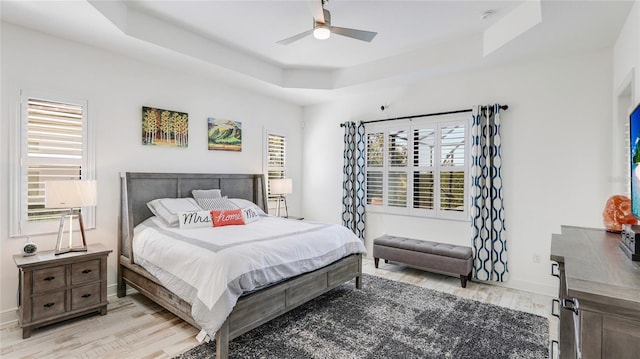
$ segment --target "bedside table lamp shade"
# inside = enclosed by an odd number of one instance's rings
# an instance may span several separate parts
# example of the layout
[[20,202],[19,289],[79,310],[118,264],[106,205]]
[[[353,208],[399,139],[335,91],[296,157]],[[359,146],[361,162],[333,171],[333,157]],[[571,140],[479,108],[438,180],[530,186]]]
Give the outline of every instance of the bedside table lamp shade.
[[286,194],[292,194],[292,178],[283,178],[281,179],[274,179],[270,180],[270,194],[278,196],[277,211],[277,216],[280,216],[280,204],[282,199],[284,199],[285,209],[286,213],[286,217],[288,217],[288,211],[286,199]]
[[[55,254],[59,254],[76,251],[86,251],[87,249],[82,214],[80,208],[83,207],[95,206],[97,194],[96,192],[97,184],[95,180],[67,180],[63,181],[51,181],[45,182],[45,208],[69,208],[68,212],[64,213],[61,217],[56,247]],[[73,246],[73,216],[77,216],[79,224],[82,242],[81,246]],[[66,219],[69,219],[69,228],[68,247],[63,248],[62,240]]]

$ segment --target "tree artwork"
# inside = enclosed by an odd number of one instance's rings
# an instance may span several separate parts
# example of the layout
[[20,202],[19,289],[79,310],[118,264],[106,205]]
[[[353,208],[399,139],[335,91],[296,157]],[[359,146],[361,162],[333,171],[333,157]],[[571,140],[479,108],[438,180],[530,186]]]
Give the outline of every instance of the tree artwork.
[[188,147],[188,114],[174,111],[147,107],[142,107],[142,144],[147,145],[181,147]]
[[208,118],[208,150],[242,151],[242,137],[241,122],[222,119]]

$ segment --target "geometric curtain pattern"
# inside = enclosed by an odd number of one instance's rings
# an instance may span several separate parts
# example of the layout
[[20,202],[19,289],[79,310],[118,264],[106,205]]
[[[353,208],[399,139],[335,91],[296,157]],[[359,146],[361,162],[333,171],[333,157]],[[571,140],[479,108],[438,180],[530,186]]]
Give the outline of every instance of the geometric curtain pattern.
[[475,105],[472,114],[471,141],[471,209],[472,241],[474,252],[474,278],[481,281],[489,281],[504,282],[508,280],[509,275],[507,263],[507,247],[503,200],[501,166],[500,106],[496,104],[484,107]]
[[342,208],[342,224],[353,231],[360,239],[364,240],[365,225],[364,184],[364,124],[362,123],[356,127],[356,123],[348,121],[342,124],[345,130],[344,135],[343,168],[343,185]]

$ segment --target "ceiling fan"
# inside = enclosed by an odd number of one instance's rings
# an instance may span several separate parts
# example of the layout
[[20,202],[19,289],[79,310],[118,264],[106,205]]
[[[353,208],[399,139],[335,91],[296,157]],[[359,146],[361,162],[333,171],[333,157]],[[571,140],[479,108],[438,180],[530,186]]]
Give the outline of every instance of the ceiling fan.
[[320,0],[320,6],[314,17],[313,29],[301,33],[277,42],[279,44],[287,45],[304,37],[313,34],[316,39],[323,40],[329,38],[332,33],[364,41],[370,42],[378,34],[375,32],[332,26],[331,23],[331,13],[324,7],[329,0]]

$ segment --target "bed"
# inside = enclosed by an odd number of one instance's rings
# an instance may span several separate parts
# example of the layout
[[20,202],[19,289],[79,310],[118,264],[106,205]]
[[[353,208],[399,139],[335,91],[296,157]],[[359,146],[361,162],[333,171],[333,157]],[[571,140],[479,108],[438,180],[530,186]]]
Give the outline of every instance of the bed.
[[[254,203],[266,212],[268,204],[265,187],[265,180],[263,174],[199,174],[177,173],[140,173],[129,172],[121,174],[121,207],[119,219],[119,234],[118,297],[125,297],[127,285],[133,288],[197,328],[202,328],[192,315],[192,305],[168,289],[153,275],[136,262],[133,247],[134,228],[154,216],[146,205],[149,201],[160,198],[177,198],[190,197],[193,189],[220,189],[227,197],[244,199]],[[346,256],[314,270],[279,281],[241,296],[214,336],[216,341],[216,358],[227,358],[229,341],[284,313],[346,282],[355,279],[356,288],[360,289],[362,285],[362,253],[354,253]]]

